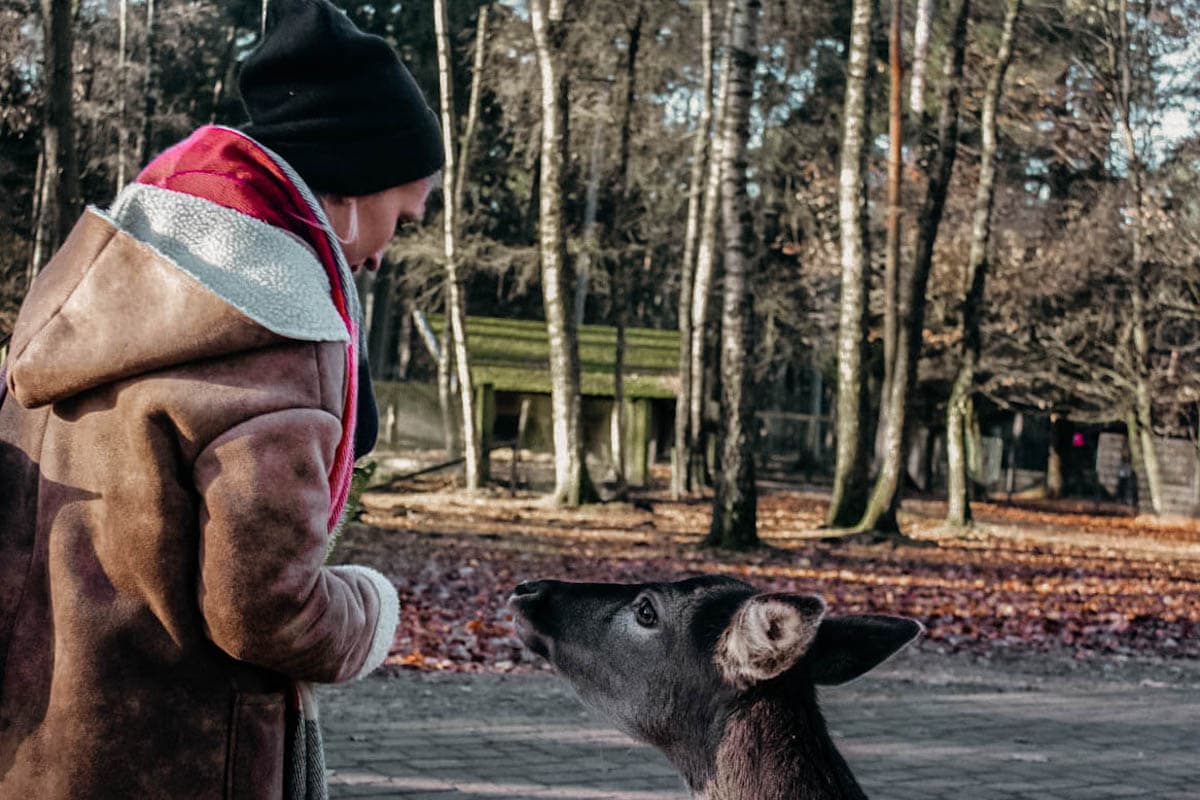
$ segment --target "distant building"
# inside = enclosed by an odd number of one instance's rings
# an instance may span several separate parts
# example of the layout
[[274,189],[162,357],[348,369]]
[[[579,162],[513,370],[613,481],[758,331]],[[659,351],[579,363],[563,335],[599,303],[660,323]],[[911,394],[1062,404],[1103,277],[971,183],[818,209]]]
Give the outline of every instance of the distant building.
[[[470,316],[467,321],[468,346],[475,392],[481,401],[484,442],[511,442],[516,439],[522,404],[527,403],[527,426],[522,446],[534,450],[552,451],[551,385],[548,362],[549,346],[545,322]],[[678,388],[679,332],[629,327],[626,332],[624,371],[627,480],[635,486],[645,482],[650,464],[670,451],[675,399]],[[611,465],[616,330],[610,326],[582,325],[579,330],[582,434],[588,454]],[[380,448],[439,447],[444,443],[436,387],[428,382],[379,382],[376,387],[381,419]],[[445,320],[440,315],[428,315],[429,328],[440,332]]]

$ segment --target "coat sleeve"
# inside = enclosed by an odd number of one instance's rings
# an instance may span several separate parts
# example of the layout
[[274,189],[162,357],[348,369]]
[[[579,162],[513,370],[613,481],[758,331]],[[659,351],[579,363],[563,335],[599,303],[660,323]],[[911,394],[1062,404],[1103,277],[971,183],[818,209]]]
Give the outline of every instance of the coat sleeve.
[[365,676],[383,661],[393,640],[398,618],[398,597],[392,584],[381,574],[365,567],[324,565],[328,543],[327,520],[330,504],[328,473],[341,432],[339,419],[326,411],[309,407],[263,413],[236,426],[210,443],[195,461],[194,478],[201,499],[199,603],[209,637],[217,646],[235,658],[277,671],[294,679],[317,682],[339,682]]

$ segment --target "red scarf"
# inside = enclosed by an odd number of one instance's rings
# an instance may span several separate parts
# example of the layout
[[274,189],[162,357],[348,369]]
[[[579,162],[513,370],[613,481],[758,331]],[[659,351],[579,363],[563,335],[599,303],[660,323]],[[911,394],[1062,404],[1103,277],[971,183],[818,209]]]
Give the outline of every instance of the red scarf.
[[358,325],[351,317],[336,253],[316,213],[279,163],[252,139],[232,129],[204,126],[154,159],[137,178],[137,182],[198,197],[290,232],[305,242],[314,250],[328,275],[333,302],[350,335],[346,353],[347,387],[342,419],[342,433],[329,476],[331,495],[329,531],[337,525],[349,493],[354,456],[354,434],[357,406],[357,357]]

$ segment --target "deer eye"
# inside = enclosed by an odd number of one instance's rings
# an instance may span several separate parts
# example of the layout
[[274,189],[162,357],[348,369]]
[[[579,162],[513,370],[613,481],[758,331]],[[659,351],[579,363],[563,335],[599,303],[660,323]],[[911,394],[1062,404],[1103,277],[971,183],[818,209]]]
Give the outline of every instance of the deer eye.
[[652,627],[656,625],[658,619],[657,614],[651,601],[648,598],[644,597],[635,602],[635,615],[638,623],[644,627]]

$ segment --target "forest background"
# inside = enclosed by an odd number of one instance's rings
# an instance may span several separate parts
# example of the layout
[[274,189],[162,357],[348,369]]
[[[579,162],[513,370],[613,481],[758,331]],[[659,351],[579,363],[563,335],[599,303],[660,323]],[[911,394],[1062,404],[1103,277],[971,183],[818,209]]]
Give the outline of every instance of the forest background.
[[[591,495],[578,437],[579,368],[575,331],[580,322],[679,330],[683,341],[673,491],[682,496],[715,479],[710,543],[743,547],[756,541],[753,414],[800,390],[802,374],[820,373],[836,391],[838,452],[828,524],[846,532],[896,536],[901,460],[916,419],[947,431],[952,523],[970,523],[967,457],[978,406],[1126,426],[1134,467],[1149,483],[1153,510],[1160,506],[1155,435],[1196,440],[1200,416],[1200,140],[1197,136],[1200,2],[1137,0],[860,0],[822,3],[734,0],[356,2],[341,3],[357,24],[392,41],[441,115],[453,159],[426,226],[400,231],[373,291],[400,310],[370,333],[376,352],[404,352],[413,338],[411,310],[451,311],[440,374],[470,376],[461,319],[475,314],[547,321],[555,392],[556,500],[570,506]],[[266,10],[258,0],[2,0],[0,21],[0,337],[9,331],[26,288],[87,203],[104,207],[150,158],[203,123],[238,125],[246,119],[235,89],[238,63],[258,42]],[[716,473],[693,454],[708,433],[719,437]],[[478,433],[466,430],[468,484],[478,483]],[[378,362],[379,378],[407,370],[404,357]]]

